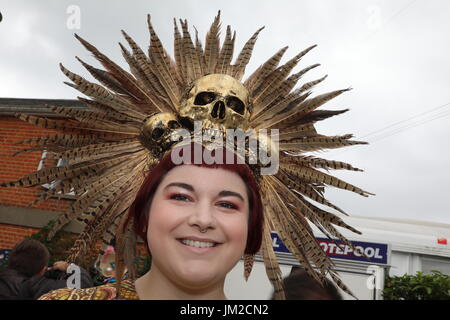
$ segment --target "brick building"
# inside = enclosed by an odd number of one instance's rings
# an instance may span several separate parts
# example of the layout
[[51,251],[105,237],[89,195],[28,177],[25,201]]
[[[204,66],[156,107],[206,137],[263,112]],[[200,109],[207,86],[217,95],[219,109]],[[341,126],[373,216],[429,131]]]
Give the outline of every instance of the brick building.
[[[36,170],[43,165],[43,151],[24,152],[13,156],[17,151],[29,146],[16,143],[23,140],[54,133],[54,131],[43,129],[27,123],[15,117],[14,113],[25,113],[50,118],[59,119],[63,121],[67,120],[48,109],[45,105],[54,105],[78,108],[85,108],[83,104],[76,100],[19,99],[11,98],[0,98],[0,182],[4,182],[16,180]],[[74,201],[70,195],[66,195],[61,199],[51,199],[29,207],[30,203],[36,199],[39,192],[44,186],[35,187],[14,187],[8,188],[0,187],[0,250],[12,248],[18,241],[22,240],[24,236],[28,236],[36,232],[50,221],[54,219],[67,208]],[[73,232],[80,232],[80,227],[75,221],[66,226],[65,230]]]

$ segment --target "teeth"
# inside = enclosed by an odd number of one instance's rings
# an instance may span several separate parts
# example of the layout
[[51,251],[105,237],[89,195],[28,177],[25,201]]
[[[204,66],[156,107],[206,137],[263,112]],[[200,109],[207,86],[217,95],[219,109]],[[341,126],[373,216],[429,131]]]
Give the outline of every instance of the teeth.
[[186,245],[199,248],[204,248],[213,247],[215,244],[212,242],[205,242],[189,240],[184,240],[184,238],[181,242]]

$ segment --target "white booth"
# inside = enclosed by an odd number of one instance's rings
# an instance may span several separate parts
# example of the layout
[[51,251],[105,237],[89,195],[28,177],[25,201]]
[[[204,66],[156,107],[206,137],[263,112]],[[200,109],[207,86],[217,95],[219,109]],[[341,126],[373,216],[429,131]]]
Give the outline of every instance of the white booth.
[[[392,276],[400,276],[405,274],[414,275],[418,270],[428,274],[434,269],[450,275],[450,224],[382,218],[358,217],[342,217],[345,222],[363,233],[358,235],[339,227],[340,232],[350,240],[357,249],[354,253],[351,247],[339,242],[336,243],[326,238],[313,226],[314,233],[321,246],[330,258],[335,262],[337,271],[343,281],[358,299],[365,300],[381,300],[385,274]],[[257,255],[252,272],[247,283],[243,278],[243,260],[228,275],[225,285],[225,293],[229,299],[270,299],[272,292],[272,286],[267,278],[261,256]],[[276,233],[272,233],[273,244],[283,276],[287,276],[293,268],[298,267],[298,263],[286,249]],[[355,299],[343,292],[342,292],[344,299]],[[366,258],[361,255],[358,251],[364,251]]]

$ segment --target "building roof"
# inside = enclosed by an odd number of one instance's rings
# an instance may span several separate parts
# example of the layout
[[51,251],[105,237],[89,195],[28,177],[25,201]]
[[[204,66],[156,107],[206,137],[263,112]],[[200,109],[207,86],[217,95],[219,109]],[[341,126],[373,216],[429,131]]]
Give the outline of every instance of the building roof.
[[68,99],[41,99],[19,98],[0,98],[0,116],[13,116],[17,113],[24,113],[39,116],[64,118],[64,116],[56,114],[47,107],[47,105],[65,107],[77,108],[82,109],[86,109],[86,106],[82,102],[78,100]]
[[[340,216],[344,221],[356,229],[362,232],[362,235],[355,234],[345,229],[338,227],[339,231],[350,240],[357,241],[380,243],[385,243],[390,245],[392,250],[406,252],[450,257],[450,224],[404,219],[376,217],[348,216]],[[318,230],[313,227],[316,234],[321,234]]]

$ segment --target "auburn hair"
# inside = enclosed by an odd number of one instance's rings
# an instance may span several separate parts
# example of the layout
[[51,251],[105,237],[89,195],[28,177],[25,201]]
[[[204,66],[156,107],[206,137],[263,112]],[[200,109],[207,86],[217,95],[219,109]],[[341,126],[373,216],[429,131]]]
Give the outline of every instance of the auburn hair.
[[[201,163],[195,163],[199,161],[194,161],[194,152],[191,152],[189,164],[202,167],[211,168],[219,168],[234,172],[241,177],[246,186],[249,203],[249,215],[247,237],[247,242],[244,254],[254,254],[258,252],[261,246],[264,220],[262,203],[258,185],[253,172],[247,164],[238,162],[235,154],[232,163],[226,163],[226,161],[219,161],[223,164],[217,163],[209,164],[204,161],[203,156],[201,158]],[[175,167],[187,163],[175,164],[172,159],[172,152],[180,152],[180,157],[185,149],[177,151],[175,147],[172,151],[167,152],[159,163],[150,172],[145,179],[132,204],[130,207],[128,217],[134,219],[134,230],[147,245],[147,234],[148,217],[149,211],[153,197],[159,185],[167,173]],[[222,154],[225,160],[226,151],[224,147]],[[210,153],[215,157],[217,148]],[[205,148],[201,146],[202,156]],[[188,148],[193,148],[195,144],[191,144]]]

